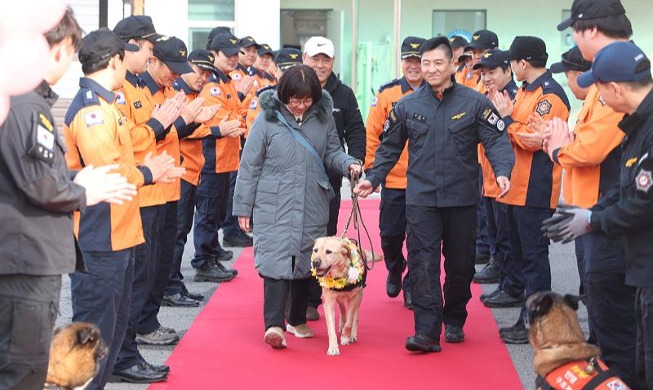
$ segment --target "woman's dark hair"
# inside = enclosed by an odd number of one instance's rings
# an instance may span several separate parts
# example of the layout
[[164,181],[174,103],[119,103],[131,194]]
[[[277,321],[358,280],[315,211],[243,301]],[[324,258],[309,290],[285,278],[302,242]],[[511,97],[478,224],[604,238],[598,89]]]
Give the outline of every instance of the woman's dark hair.
[[44,35],[50,47],[52,47],[70,37],[76,53],[78,51],[81,45],[82,37],[82,31],[74,15],[72,8],[68,6],[64,14],[58,24],[54,26],[51,30],[45,33]]
[[608,37],[615,39],[629,39],[633,34],[632,24],[626,15],[614,15],[600,18],[588,19],[577,19],[572,25],[572,29],[577,32],[588,30],[595,28]]
[[286,70],[281,77],[277,86],[277,92],[279,100],[285,104],[288,104],[290,98],[312,98],[314,104],[320,100],[322,95],[322,88],[319,80],[314,70],[308,66],[303,64],[294,66]]

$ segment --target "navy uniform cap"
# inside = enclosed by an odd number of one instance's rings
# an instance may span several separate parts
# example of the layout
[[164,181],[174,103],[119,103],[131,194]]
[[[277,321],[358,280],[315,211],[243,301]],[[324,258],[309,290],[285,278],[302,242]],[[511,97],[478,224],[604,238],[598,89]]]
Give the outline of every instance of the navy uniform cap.
[[209,32],[207,44],[207,49],[210,50],[211,44],[212,41],[214,37],[220,34],[225,34],[223,33],[231,34],[231,29],[228,27],[223,26],[219,26],[214,28]]
[[455,35],[449,38],[449,39],[452,49],[460,48],[461,47],[466,48],[469,44],[469,43],[464,37],[457,35]]
[[480,61],[473,66],[474,70],[482,68],[493,69],[500,67],[510,67],[510,56],[509,52],[496,49],[491,49],[482,55]]
[[274,57],[274,55],[273,51],[269,45],[264,43],[265,44],[261,44],[257,54],[260,56],[268,54]]
[[420,51],[420,46],[425,40],[424,38],[412,36],[407,36],[403,41],[401,47],[401,59],[405,59],[409,57],[414,57],[421,58]]
[[238,54],[240,50],[238,43],[238,39],[232,34],[228,33],[217,34],[212,40],[211,43],[210,50],[218,51],[222,52],[226,56],[232,56]]
[[238,44],[241,48],[245,48],[253,46],[257,48],[257,51],[260,47],[260,45],[255,41],[253,37],[249,36],[248,36],[241,38],[238,42]]
[[180,38],[165,36],[156,41],[153,51],[153,55],[157,58],[162,61],[173,71],[178,74],[192,73],[193,70],[188,63],[188,51],[186,46]]
[[480,30],[475,32],[472,36],[472,40],[468,46],[474,49],[485,50],[490,49],[497,48],[499,44],[497,34],[489,30]]
[[571,17],[558,24],[557,29],[562,31],[572,26],[575,21],[580,20],[588,20],[613,16],[625,15],[626,12],[620,0],[574,0],[571,9]]
[[133,15],[119,21],[116,25],[113,30],[121,39],[127,41],[130,39],[146,39],[154,43],[163,35],[157,33],[154,27],[151,17],[144,15]]
[[277,53],[274,59],[277,67],[283,71],[293,66],[298,65],[302,63],[302,52],[295,48],[281,48]]
[[632,42],[615,42],[605,47],[596,54],[591,69],[578,77],[577,82],[580,87],[586,88],[597,82],[605,83],[610,82],[631,82],[644,80],[651,77],[651,65],[650,61],[641,49]]
[[85,36],[82,40],[81,46],[78,55],[79,59],[82,64],[89,63],[96,63],[100,61],[113,56],[122,50],[136,52],[141,49],[136,45],[123,42],[117,34],[105,27],[91,32]]
[[198,49],[191,52],[188,56],[188,61],[193,64],[204,70],[208,70],[215,73],[217,69],[214,64],[215,56],[210,51],[203,49]]
[[548,60],[548,55],[546,51],[546,44],[541,38],[530,36],[516,36],[512,43],[509,50],[511,60],[525,60],[529,61],[534,60]]
[[584,72],[589,70],[592,66],[592,62],[584,59],[580,50],[577,46],[576,46],[561,55],[561,61],[553,64],[550,67],[550,71],[553,73],[563,73],[571,70]]

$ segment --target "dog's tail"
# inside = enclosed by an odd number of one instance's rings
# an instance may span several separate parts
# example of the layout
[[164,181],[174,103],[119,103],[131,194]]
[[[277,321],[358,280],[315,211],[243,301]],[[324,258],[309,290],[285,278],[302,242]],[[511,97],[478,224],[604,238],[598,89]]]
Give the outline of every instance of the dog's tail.
[[368,262],[373,262],[375,263],[383,260],[383,256],[380,253],[376,252],[372,253],[372,251],[367,250],[363,250],[365,257]]

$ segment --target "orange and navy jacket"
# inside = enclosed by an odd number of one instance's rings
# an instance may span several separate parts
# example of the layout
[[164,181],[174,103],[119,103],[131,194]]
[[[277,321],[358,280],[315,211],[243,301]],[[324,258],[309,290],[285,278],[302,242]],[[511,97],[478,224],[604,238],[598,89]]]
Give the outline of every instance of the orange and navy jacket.
[[[234,84],[240,80],[244,77],[250,75],[249,70],[242,65],[243,64],[238,63],[236,69],[228,74],[234,82]],[[241,94],[241,100],[245,108],[248,107],[252,99],[256,97],[256,92],[260,87],[255,79],[250,89],[245,95]]]
[[[98,167],[113,164],[118,164],[117,172],[126,178],[128,182],[139,187],[152,182],[152,175],[147,167],[137,167],[134,159],[131,138],[123,117],[113,104],[115,95],[93,80],[86,78],[80,78],[80,89],[71,103],[65,117],[64,126],[64,136],[68,150],[66,158],[69,169],[78,170],[89,164]],[[87,207],[83,213],[74,212],[74,227],[80,248],[85,251],[98,251],[105,252],[122,250],[136,246],[144,242],[138,199],[136,198],[121,205],[105,203]]]
[[[122,87],[115,92],[116,96],[114,104],[126,119],[126,125],[129,131],[133,147],[135,162],[138,164],[142,164],[145,157],[148,153],[152,153],[152,157],[157,156],[156,145],[156,138],[162,136],[165,130],[162,124],[157,120],[150,117],[153,109],[139,84],[141,80],[136,76],[128,71]],[[156,184],[139,188],[139,199],[140,207],[147,207],[151,206],[162,205],[166,203],[160,184]]]
[[[159,137],[156,144],[157,152],[160,154],[165,151],[175,159],[175,166],[180,166],[181,160],[179,141],[181,137],[185,136],[188,129],[186,123],[180,115],[166,131],[164,138]],[[167,98],[171,98],[177,93],[173,89],[169,89],[160,87],[151,76],[149,72],[145,72],[141,77],[143,83],[142,89],[151,106],[155,107],[164,103]],[[179,201],[181,189],[180,184],[180,179],[176,179],[171,183],[160,184],[166,202]]]
[[254,78],[254,90],[256,95],[260,89],[267,87],[271,85],[275,85],[277,82],[273,76],[267,72],[261,72],[252,66],[249,69],[249,75]]
[[[495,198],[502,192],[496,182],[496,177],[490,163],[485,154],[485,150],[481,143],[479,146],[479,162],[481,166],[483,177],[483,197]],[[501,92],[506,91],[511,99],[514,99],[517,92],[518,88],[514,80],[511,80],[504,88]]]
[[[219,129],[202,125],[192,124],[187,127],[195,129],[192,133],[186,137],[180,140],[180,150],[182,158],[181,166],[185,168],[186,172],[181,179],[195,186],[199,183],[200,172],[204,164],[204,158],[202,150],[202,138],[219,135]],[[189,102],[198,97],[199,93],[188,86],[182,78],[178,78],[172,86],[177,91],[183,91],[186,95],[187,102]]]
[[[215,135],[219,134],[219,123],[226,118],[230,120],[238,119],[241,123],[241,127],[245,127],[245,117],[247,108],[236,90],[234,81],[228,76],[218,70],[215,76],[202,89],[200,96],[205,99],[205,104],[209,106],[218,104],[222,107],[212,119],[203,125],[215,129]],[[237,171],[239,166],[240,137],[236,138],[218,135],[217,139],[212,137],[204,139],[202,148],[205,160],[202,172],[215,173],[223,173]]]
[[618,181],[619,175],[621,152],[620,145],[625,135],[618,127],[619,121],[623,118],[623,114],[619,114],[605,104],[601,98],[597,87],[593,84],[588,93],[574,129],[575,140],[570,144],[552,151],[551,154],[554,161],[565,169],[564,184],[564,192],[565,202],[584,208],[588,208],[596,204],[599,198],[614,186]]
[[246,126],[245,139],[247,137],[255,119],[261,110],[258,100],[258,98],[263,91],[272,90],[276,89],[276,84],[259,89],[256,93],[256,95],[251,101],[245,118]]
[[598,358],[588,360],[581,360],[570,362],[559,367],[547,374],[545,378],[538,377],[536,383],[538,389],[545,390],[583,390],[587,389],[610,390],[618,389],[623,390],[629,390],[630,388],[623,381],[610,371],[603,361]]
[[[389,82],[381,86],[372,101],[366,124],[366,155],[364,168],[368,169],[372,167],[375,159],[375,154],[381,142],[384,132],[384,125],[390,112],[400,98],[413,92],[414,90],[404,77]],[[384,187],[392,189],[406,189],[407,181],[406,172],[408,164],[408,147],[406,144],[396,164],[386,177]]]
[[481,84],[481,78],[479,73],[475,72],[470,68],[466,67],[465,65],[461,65],[456,72],[454,76],[455,79],[458,84],[466,86],[475,89],[480,82]]
[[559,200],[561,181],[561,167],[550,160],[549,156],[542,151],[540,146],[535,149],[531,149],[524,145],[515,134],[520,133],[533,133],[528,124],[529,115],[536,114],[547,120],[557,117],[566,121],[569,115],[570,105],[564,90],[552,77],[551,71],[547,71],[530,84],[524,83],[519,89],[516,96],[512,114],[503,119],[512,143],[516,158],[511,177],[511,189],[505,197],[497,200],[503,203],[516,206],[526,206],[542,208],[555,208]]

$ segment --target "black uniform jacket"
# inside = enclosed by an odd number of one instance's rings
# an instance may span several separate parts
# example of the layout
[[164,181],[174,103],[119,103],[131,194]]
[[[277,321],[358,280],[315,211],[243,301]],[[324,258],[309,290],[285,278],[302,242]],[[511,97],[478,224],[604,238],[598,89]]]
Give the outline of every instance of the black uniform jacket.
[[610,235],[623,237],[625,247],[627,264],[626,283],[638,287],[653,288],[653,119],[653,91],[651,91],[632,115],[626,115],[619,125],[626,135],[622,143],[619,183],[593,207],[590,224],[593,230],[601,230]]
[[478,180],[478,161],[477,146],[480,141],[485,148],[487,156],[497,177],[504,176],[509,178],[514,164],[514,154],[503,122],[488,98],[478,92],[455,83],[440,94],[435,93],[427,83],[411,94],[401,98],[391,112],[384,126],[385,133],[381,144],[375,155],[375,162],[367,177],[376,188],[395,164],[408,140],[408,158],[406,204],[431,207],[447,207],[476,205],[479,201]]
[[71,178],[74,173],[69,171],[66,164],[64,142],[55,126],[50,109],[58,97],[44,81],[35,91],[11,98],[9,116],[0,127],[0,215],[2,219],[0,226],[0,274],[58,275],[74,271],[76,258],[73,232],[72,211],[85,208],[86,200],[84,188],[72,182]]

